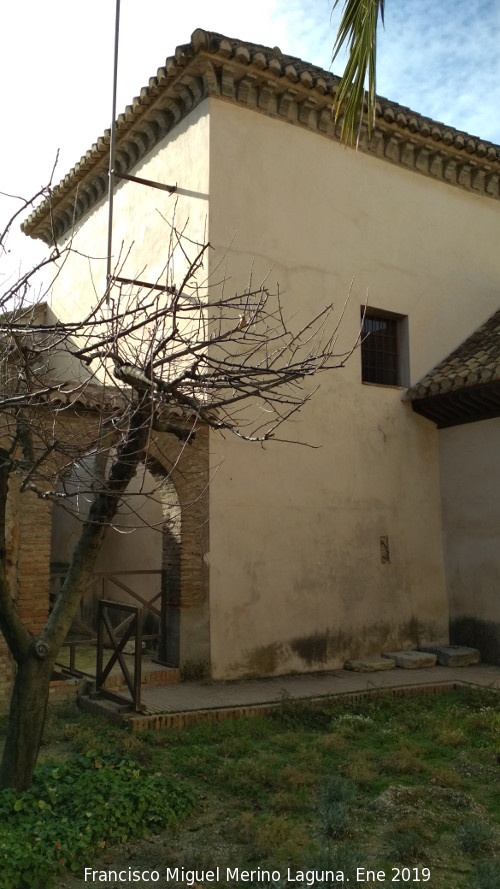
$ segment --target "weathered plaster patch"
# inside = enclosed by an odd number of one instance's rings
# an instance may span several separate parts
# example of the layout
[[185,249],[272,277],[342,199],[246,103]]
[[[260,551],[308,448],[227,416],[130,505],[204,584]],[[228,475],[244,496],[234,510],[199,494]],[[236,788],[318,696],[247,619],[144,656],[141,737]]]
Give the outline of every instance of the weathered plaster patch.
[[441,625],[421,622],[415,617],[397,626],[382,622],[350,631],[345,630],[318,632],[294,638],[287,643],[276,642],[245,652],[244,660],[231,666],[228,676],[263,676],[303,670],[341,669],[346,659],[380,655],[383,651],[392,650],[415,649],[424,644],[433,642],[448,643],[448,638]]
[[290,643],[291,650],[306,662],[307,666],[316,666],[323,665],[328,661],[330,637],[328,630],[324,633],[314,633],[307,636],[295,638]]
[[277,671],[285,656],[284,646],[280,643],[276,642],[268,645],[260,646],[247,653],[246,672],[247,674],[259,676],[271,675]]
[[350,632],[341,630],[334,632],[327,630],[323,633],[316,633],[291,640],[290,649],[301,658],[308,667],[319,667],[340,659],[380,654],[383,650],[393,650],[419,646],[426,640],[442,638],[442,629],[436,625],[423,624],[414,616],[404,624],[396,625],[382,622],[366,626]]
[[180,664],[180,679],[183,681],[202,681],[210,678],[210,667],[208,661],[204,660],[186,660]]

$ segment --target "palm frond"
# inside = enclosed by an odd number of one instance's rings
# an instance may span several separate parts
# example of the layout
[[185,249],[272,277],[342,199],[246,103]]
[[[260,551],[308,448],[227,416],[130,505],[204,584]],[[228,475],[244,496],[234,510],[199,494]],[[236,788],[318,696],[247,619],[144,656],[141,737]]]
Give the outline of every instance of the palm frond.
[[[346,45],[349,55],[348,61],[340,82],[335,104],[335,122],[342,113],[341,138],[346,142],[353,144],[357,126],[361,123],[365,98],[367,105],[367,119],[369,131],[373,125],[375,118],[376,86],[376,48],[377,26],[379,14],[383,24],[385,0],[334,0],[333,8],[337,7],[340,2],[344,2],[344,9],[333,49],[332,64],[342,49]],[[368,73],[368,87],[365,91],[365,81]]]

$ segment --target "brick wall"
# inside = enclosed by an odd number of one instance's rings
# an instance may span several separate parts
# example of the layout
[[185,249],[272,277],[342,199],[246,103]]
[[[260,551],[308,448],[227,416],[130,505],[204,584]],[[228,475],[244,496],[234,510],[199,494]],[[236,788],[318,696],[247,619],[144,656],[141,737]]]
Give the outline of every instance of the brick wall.
[[209,429],[201,425],[196,431],[195,441],[190,445],[181,444],[171,436],[156,435],[150,444],[149,452],[160,470],[167,474],[175,487],[180,513],[180,575],[177,596],[169,599],[167,619],[177,627],[178,650],[171,660],[174,666],[180,666],[185,675],[210,673],[209,615],[208,602],[208,572],[204,560],[209,548],[209,488],[208,457]]
[[[150,455],[159,472],[168,475],[174,485],[179,508],[177,536],[180,530],[180,571],[178,594],[168,605],[177,614],[180,637],[180,661],[202,664],[208,669],[209,657],[208,587],[204,558],[208,548],[208,430],[201,426],[192,445],[186,445],[170,435],[156,435],[150,444]],[[28,629],[35,635],[41,631],[47,617],[50,579],[51,539],[51,502],[37,498],[31,491],[20,493],[18,480],[13,476],[10,486],[7,514],[7,549],[6,568],[10,587],[17,601],[20,614]],[[0,633],[0,713],[6,712],[14,668],[6,645]],[[77,432],[80,437],[90,432],[88,418],[65,414],[66,436],[72,436]]]
[[[45,622],[48,611],[48,599],[50,563],[51,505],[47,502],[39,499],[30,491],[19,494],[19,480],[12,475],[9,485],[9,495],[6,513],[6,572],[11,591],[16,600],[20,615],[27,628],[35,635],[39,633]],[[0,714],[7,712],[11,684],[14,674],[14,664],[4,640],[0,633]]]

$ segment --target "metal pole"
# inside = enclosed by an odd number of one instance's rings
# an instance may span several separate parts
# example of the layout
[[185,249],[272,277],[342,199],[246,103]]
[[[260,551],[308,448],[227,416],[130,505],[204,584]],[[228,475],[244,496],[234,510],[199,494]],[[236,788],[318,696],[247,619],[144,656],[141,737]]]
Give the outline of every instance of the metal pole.
[[111,283],[111,267],[112,245],[113,217],[114,164],[115,148],[116,95],[117,91],[118,58],[119,38],[120,10],[120,0],[116,0],[115,25],[114,56],[113,83],[112,110],[109,159],[108,182],[108,234],[107,257],[106,282],[106,301],[109,305],[109,299]]

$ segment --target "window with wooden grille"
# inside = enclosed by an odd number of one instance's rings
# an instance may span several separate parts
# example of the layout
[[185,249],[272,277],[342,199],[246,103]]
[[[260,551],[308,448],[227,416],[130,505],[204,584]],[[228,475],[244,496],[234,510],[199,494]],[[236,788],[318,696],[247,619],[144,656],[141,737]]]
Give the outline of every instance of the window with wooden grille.
[[367,309],[362,315],[362,339],[361,346],[362,382],[396,386],[402,385],[401,360],[402,332],[402,322],[406,320],[401,316]]

